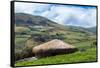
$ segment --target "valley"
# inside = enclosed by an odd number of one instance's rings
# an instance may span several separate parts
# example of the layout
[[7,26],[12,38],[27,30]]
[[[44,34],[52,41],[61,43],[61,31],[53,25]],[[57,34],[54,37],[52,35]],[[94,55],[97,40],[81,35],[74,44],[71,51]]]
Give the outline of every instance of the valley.
[[96,49],[97,45],[95,44],[97,44],[96,31],[96,27],[92,28],[93,31],[92,32],[90,28],[86,29],[88,28],[86,28],[74,26],[67,26],[59,24],[48,19],[43,17],[31,15],[23,13],[16,13],[15,16],[15,59],[16,61],[22,59],[32,57],[35,55],[32,52],[32,48],[46,42],[50,41],[54,39],[58,39],[63,41],[74,46],[78,48],[78,51],[74,53],[70,54],[59,55],[43,58],[36,60],[24,61],[20,62],[20,61],[15,64],[17,66],[34,65],[51,64],[68,63],[72,63],[85,62],[89,62],[96,61]]

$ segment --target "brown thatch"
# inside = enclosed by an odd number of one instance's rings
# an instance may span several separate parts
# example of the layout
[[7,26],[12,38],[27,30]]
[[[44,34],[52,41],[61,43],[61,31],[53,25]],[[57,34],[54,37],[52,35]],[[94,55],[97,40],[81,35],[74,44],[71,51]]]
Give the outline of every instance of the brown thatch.
[[33,50],[32,50],[36,57],[42,57],[51,56],[59,54],[71,53],[77,51],[77,47],[76,49],[75,47],[60,40],[56,39],[53,40],[40,45],[34,47]]

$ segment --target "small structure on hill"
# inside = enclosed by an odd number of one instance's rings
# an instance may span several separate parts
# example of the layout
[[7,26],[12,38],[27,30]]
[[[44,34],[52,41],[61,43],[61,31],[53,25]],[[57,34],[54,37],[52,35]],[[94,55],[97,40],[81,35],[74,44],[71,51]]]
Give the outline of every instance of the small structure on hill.
[[78,49],[73,46],[62,41],[57,39],[53,39],[55,40],[52,40],[43,44],[33,47],[33,50],[32,51],[35,55],[35,57],[39,58],[43,57],[52,56],[59,54],[65,54],[72,53],[78,50]]

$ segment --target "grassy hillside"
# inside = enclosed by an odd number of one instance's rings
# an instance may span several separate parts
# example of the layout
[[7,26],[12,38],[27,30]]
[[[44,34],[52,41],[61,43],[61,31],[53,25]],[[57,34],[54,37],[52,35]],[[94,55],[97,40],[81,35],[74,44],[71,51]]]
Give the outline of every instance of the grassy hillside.
[[[82,48],[83,48],[83,45],[85,49],[86,47],[86,50],[79,50],[78,52],[70,54],[58,55],[49,57],[43,58],[36,60],[25,61],[21,62],[18,62],[14,65],[19,66],[32,65],[37,65],[50,64],[54,64],[67,63],[72,63],[85,62],[91,62],[96,61],[96,48],[95,47],[91,47],[90,42],[84,42],[86,43],[83,42],[81,43],[74,44],[77,45],[79,49]],[[88,49],[87,47],[88,45]]]
[[93,32],[94,33],[98,32],[96,31],[96,27],[90,27],[92,28],[87,28],[87,30]]
[[[54,39],[59,39],[65,42],[73,45],[77,47],[79,50],[78,52],[71,54],[59,55],[45,58],[39,59],[35,61],[36,60],[32,61],[34,60],[29,61],[19,62],[16,63],[16,66],[29,65],[47,64],[51,64],[64,63],[70,63],[79,62],[92,61],[96,61],[96,44],[92,44],[95,43],[96,43],[96,33],[94,33],[84,28],[80,27],[70,26],[66,26],[58,24],[50,20],[49,20],[46,18],[38,16],[35,16],[27,14],[22,13],[19,13],[15,14],[15,57],[16,61],[22,59],[34,56],[34,54],[32,54],[32,49],[33,47],[46,42]],[[87,57],[84,57],[85,56]]]

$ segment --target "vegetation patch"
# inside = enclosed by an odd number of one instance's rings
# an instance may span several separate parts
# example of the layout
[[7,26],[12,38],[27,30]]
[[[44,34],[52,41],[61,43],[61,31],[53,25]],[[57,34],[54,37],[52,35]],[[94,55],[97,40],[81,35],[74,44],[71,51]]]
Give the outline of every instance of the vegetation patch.
[[67,63],[65,64],[70,63],[84,62],[91,62],[96,61],[96,49],[94,48],[90,48],[92,49],[89,49],[85,52],[81,52],[79,51],[75,53],[71,54],[58,55],[50,57],[48,57],[36,60],[26,61],[22,62],[18,62],[14,65],[18,66],[22,66],[33,65],[39,65],[50,64],[54,64]]

